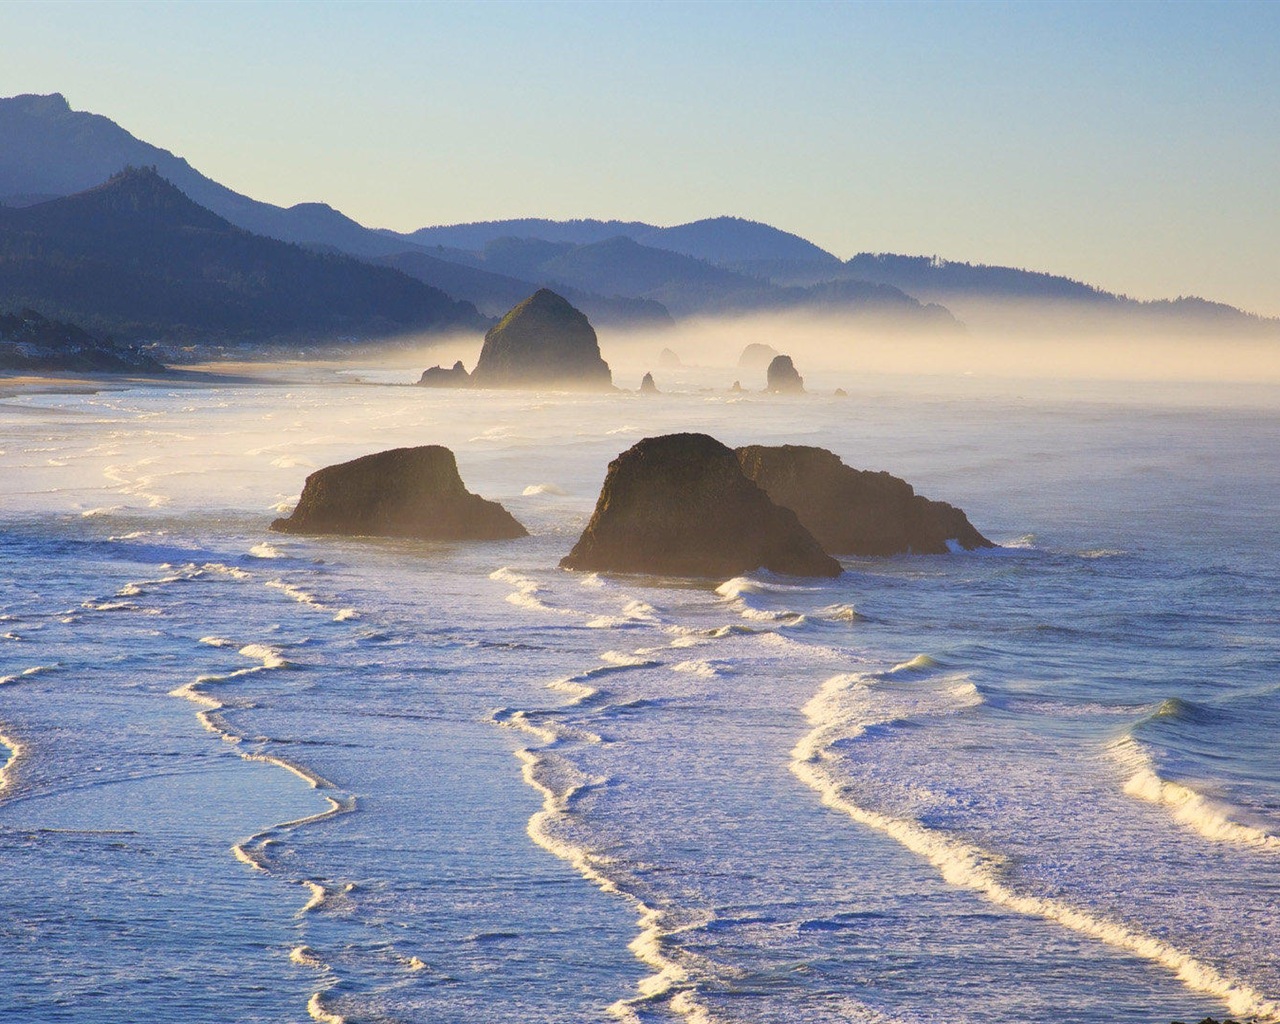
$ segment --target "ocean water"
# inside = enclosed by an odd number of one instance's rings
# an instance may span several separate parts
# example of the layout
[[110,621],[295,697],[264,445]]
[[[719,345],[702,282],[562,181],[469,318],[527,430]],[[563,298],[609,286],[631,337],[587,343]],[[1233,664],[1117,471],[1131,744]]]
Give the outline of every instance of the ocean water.
[[[396,1021],[401,1022],[1163,1022],[1215,1015],[1280,1021],[1280,522],[1280,394],[1275,389],[815,375],[815,390],[846,386],[851,397],[770,398],[698,391],[736,372],[686,369],[666,395],[455,394],[402,387],[416,372],[297,370],[283,382],[130,386],[76,394],[20,392],[0,400],[0,1018],[26,1022]],[[963,509],[1002,549],[984,554],[846,560],[839,580],[807,581],[762,575],[703,581],[565,573],[556,568],[588,518],[609,460],[643,435],[702,429],[729,443],[822,444],[858,467],[889,470]],[[451,446],[469,488],[504,503],[532,532],[524,541],[459,545],[276,536],[266,529],[314,468],[384,448],[427,442]]]

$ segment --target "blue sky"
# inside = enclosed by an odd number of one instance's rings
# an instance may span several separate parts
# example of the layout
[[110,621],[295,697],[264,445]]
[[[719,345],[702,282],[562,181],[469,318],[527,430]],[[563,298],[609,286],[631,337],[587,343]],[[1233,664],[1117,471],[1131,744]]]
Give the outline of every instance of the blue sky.
[[255,3],[9,3],[0,5],[0,94],[61,91],[76,108],[102,113],[237,190],[276,203],[324,200],[365,223],[407,230],[429,224],[516,216],[613,217],[670,224],[723,213],[744,216],[796,231],[844,257],[866,250],[931,254],[1063,273],[1143,298],[1196,293],[1280,316],[1280,3]]

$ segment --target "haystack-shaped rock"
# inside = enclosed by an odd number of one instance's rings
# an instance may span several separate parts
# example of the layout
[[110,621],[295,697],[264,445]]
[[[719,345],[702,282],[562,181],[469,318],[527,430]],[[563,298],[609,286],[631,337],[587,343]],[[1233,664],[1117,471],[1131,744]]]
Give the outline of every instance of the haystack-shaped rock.
[[463,364],[459,359],[450,370],[437,365],[424,370],[417,384],[420,386],[448,388],[458,388],[470,386],[470,377]]
[[471,386],[486,388],[540,387],[547,386],[608,390],[612,385],[610,367],[601,357],[597,337],[586,316],[562,297],[547,289],[541,289],[507,313],[500,322],[487,333],[477,364],[471,375]]
[[643,377],[639,389],[641,394],[658,394],[659,392],[651,372],[646,372]]
[[795,368],[790,355],[778,355],[768,364],[766,390],[771,393],[786,393],[799,394],[804,393],[803,379]]
[[748,369],[764,369],[779,353],[773,347],[762,343],[752,343],[744,347],[737,364],[739,368]]
[[593,516],[572,552],[559,563],[564,568],[722,578],[761,568],[784,574],[807,576],[835,576],[842,572],[838,562],[829,556],[790,510],[780,507],[744,475],[733,451],[706,434],[683,433],[644,439],[617,457],[610,465]]
[[951,505],[917,496],[910,484],[885,472],[860,471],[844,464],[836,454],[818,447],[790,446],[750,446],[737,449],[737,456],[745,474],[767,492],[772,501],[793,511],[826,550],[840,554],[875,555],[946,553],[952,540],[966,549],[987,548],[995,546],[973,527],[963,511]]
[[658,360],[659,366],[663,368],[679,368],[683,366],[681,359],[678,354],[669,347],[666,347],[661,350]]
[[285,533],[405,537],[439,540],[477,540],[518,538],[528,535],[523,526],[500,505],[467,491],[459,475],[454,455],[448,448],[433,445],[389,450],[318,470],[307,477],[300,501],[290,517],[275,520],[270,528]]

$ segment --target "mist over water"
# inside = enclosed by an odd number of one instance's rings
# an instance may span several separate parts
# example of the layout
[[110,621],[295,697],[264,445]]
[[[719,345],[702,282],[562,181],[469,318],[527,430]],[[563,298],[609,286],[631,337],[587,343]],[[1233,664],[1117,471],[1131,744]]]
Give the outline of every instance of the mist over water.
[[[1271,364],[1218,358],[1135,341],[1129,363],[1100,344],[1047,355],[964,338],[885,339],[758,320],[601,339],[620,386],[652,369],[664,394],[459,393],[402,387],[432,362],[474,361],[466,346],[363,366],[286,367],[271,380],[211,388],[148,383],[79,394],[20,392],[0,399],[0,472],[5,482],[0,567],[0,916],[4,938],[2,1004],[23,1021],[1069,1021],[1279,1018],[1280,787],[1273,747],[1280,724],[1280,618],[1274,606],[1278,401]],[[589,517],[608,461],[642,436],[700,429],[728,443],[814,443],[959,506],[1001,549],[990,554],[846,560],[839,580],[680,580],[567,573],[556,568]],[[389,447],[432,443],[452,447],[469,489],[505,504],[532,532],[529,540],[463,545],[271,535],[265,526],[293,503],[312,469]],[[763,374],[733,365],[749,340],[792,354],[812,393],[799,399],[762,396]],[[1143,381],[1122,380],[1149,346],[1152,361]],[[659,368],[660,348],[674,348],[685,366]]]

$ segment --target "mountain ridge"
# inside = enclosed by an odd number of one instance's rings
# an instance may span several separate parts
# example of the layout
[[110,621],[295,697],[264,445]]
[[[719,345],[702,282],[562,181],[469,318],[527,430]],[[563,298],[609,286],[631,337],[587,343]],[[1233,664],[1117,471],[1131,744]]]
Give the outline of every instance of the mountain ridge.
[[25,208],[0,208],[0,307],[24,308],[128,339],[251,341],[293,338],[315,342],[354,337],[372,338],[449,329],[478,329],[485,323],[474,308],[397,271],[348,256],[315,254],[297,245],[249,233],[196,203],[154,169],[130,168],[90,190]]

